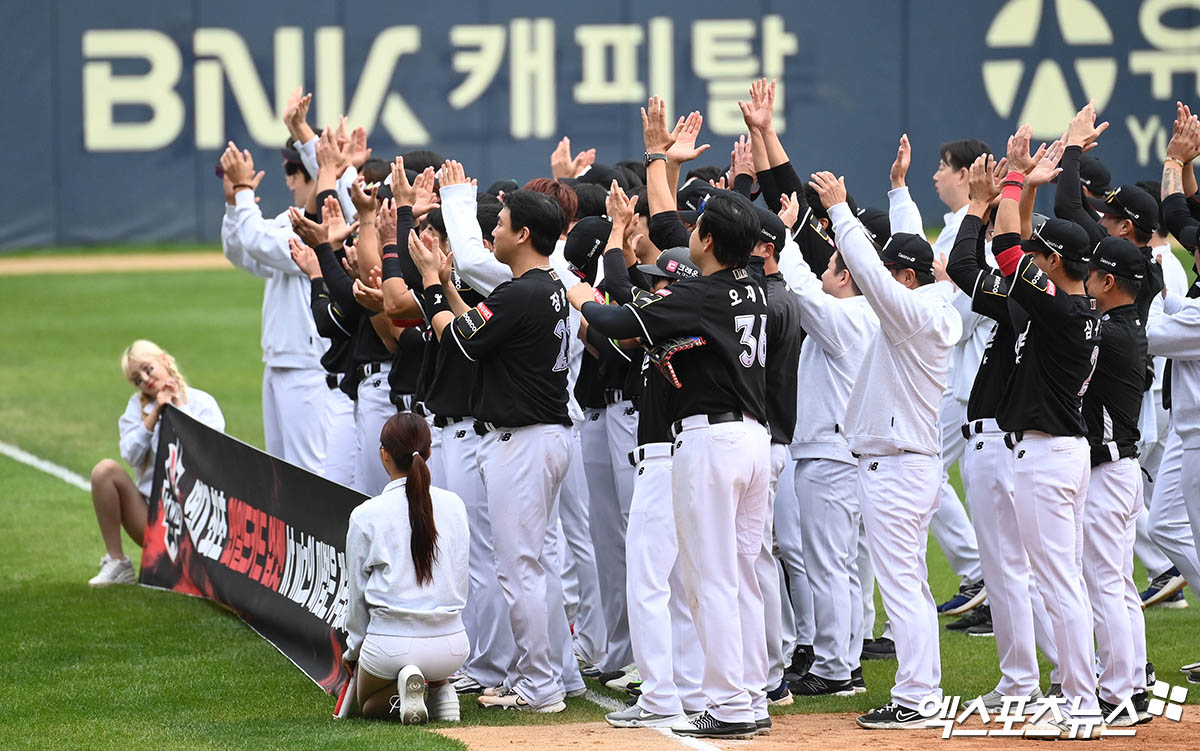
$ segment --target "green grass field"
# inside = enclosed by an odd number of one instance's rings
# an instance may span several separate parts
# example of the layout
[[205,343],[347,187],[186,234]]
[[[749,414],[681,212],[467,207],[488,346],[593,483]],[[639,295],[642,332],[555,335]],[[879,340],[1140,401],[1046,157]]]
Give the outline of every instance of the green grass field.
[[[93,591],[86,586],[103,551],[87,494],[48,475],[0,455],[0,623],[9,645],[0,675],[0,747],[183,748],[345,747],[357,743],[418,750],[462,747],[429,731],[380,723],[330,720],[333,702],[272,647],[229,614],[206,601],[134,587]],[[226,416],[228,433],[261,446],[259,317],[262,283],[246,273],[223,271],[0,277],[0,439],[86,476],[98,459],[117,456],[117,420],[131,391],[117,367],[120,350],[136,337],[150,338],[174,353],[190,383],[215,395]],[[1150,656],[1163,678],[1177,684],[1179,665],[1200,659],[1200,607],[1193,598],[1189,610],[1147,612]],[[947,693],[971,696],[991,689],[999,676],[993,640],[943,632],[943,685]],[[895,662],[866,662],[867,695],[814,701],[783,709],[786,713],[864,710],[886,702]],[[562,715],[485,714],[464,699],[464,723],[519,724],[602,721],[603,709],[577,698]],[[944,600],[958,585],[941,554],[931,542],[930,569],[935,596]]]

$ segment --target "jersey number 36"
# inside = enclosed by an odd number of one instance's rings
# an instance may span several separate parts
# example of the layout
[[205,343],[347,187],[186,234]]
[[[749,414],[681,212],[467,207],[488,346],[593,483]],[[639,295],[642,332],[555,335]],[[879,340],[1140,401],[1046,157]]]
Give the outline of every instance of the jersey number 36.
[[[766,356],[766,336],[767,314],[757,316],[753,315],[741,315],[734,318],[735,326],[740,335],[740,343],[747,349],[740,354],[739,358],[743,367],[750,368],[757,362],[765,368]],[[757,337],[755,333],[755,323],[759,324]]]

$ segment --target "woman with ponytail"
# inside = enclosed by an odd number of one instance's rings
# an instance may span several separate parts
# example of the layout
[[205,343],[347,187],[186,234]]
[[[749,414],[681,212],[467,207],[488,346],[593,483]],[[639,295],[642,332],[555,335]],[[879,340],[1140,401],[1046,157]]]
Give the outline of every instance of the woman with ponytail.
[[[405,724],[460,720],[457,692],[446,679],[464,664],[470,649],[461,614],[467,598],[469,534],[465,506],[459,495],[431,485],[428,464],[432,437],[426,420],[411,412],[394,414],[383,426],[380,437],[380,459],[391,480],[380,495],[366,501],[351,513],[345,554],[350,587],[345,661],[355,680],[355,697],[364,717],[397,717]],[[428,681],[429,707],[424,698]]]
[[91,472],[91,487],[93,504],[106,550],[99,573],[88,582],[91,587],[103,587],[115,584],[133,584],[136,579],[132,562],[123,553],[121,529],[140,547],[147,518],[155,455],[158,442],[158,421],[166,405],[170,404],[216,430],[224,431],[224,417],[214,398],[206,392],[188,386],[172,356],[148,340],[135,340],[122,354],[120,364],[126,378],[135,389],[119,422],[121,456],[134,470],[137,480],[132,480],[126,470],[113,459],[103,459]]

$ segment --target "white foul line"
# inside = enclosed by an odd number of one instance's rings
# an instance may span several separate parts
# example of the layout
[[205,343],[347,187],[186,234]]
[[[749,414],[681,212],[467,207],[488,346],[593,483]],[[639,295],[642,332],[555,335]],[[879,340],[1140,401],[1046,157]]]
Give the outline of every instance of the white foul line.
[[[647,728],[657,732],[665,737],[678,742],[685,747],[697,751],[719,751],[719,747],[699,739],[676,735],[669,728],[659,727],[655,728]],[[608,711],[617,711],[625,707],[621,703],[592,689],[588,689],[584,698]]]
[[0,453],[22,463],[58,478],[80,490],[87,492],[91,492],[91,485],[89,481],[68,469],[25,451],[17,446],[4,442],[0,442]]

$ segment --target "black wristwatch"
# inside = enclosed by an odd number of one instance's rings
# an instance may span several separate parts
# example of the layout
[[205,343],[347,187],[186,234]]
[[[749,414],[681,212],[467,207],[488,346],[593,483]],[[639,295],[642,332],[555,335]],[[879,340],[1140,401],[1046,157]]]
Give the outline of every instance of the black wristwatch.
[[667,161],[667,155],[664,153],[655,153],[645,152],[643,158],[644,167],[648,167],[652,161],[658,160]]

